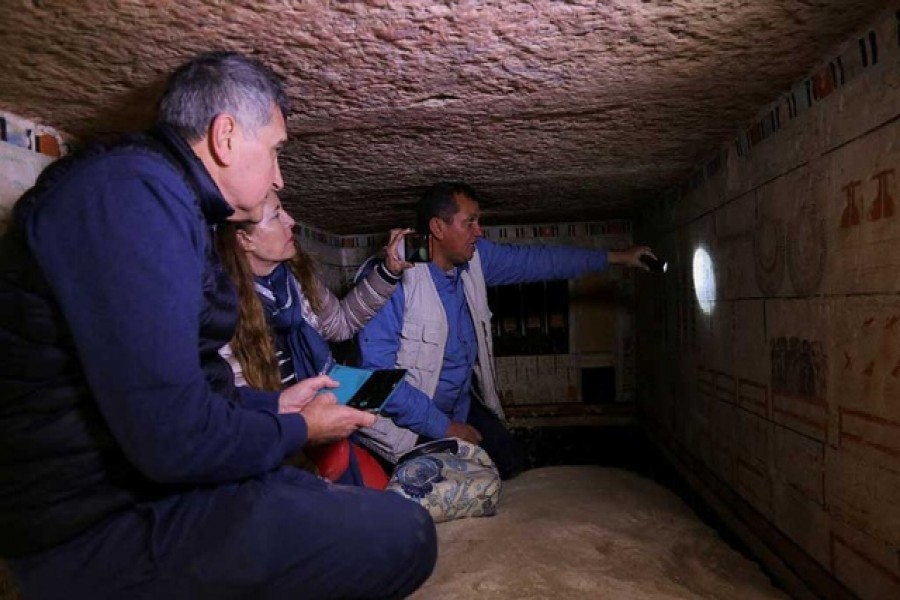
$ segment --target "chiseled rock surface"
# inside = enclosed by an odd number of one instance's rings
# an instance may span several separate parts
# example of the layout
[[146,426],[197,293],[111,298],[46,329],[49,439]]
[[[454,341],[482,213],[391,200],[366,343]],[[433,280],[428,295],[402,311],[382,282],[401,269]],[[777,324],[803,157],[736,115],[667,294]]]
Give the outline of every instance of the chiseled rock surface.
[[174,3],[131,0],[101,4],[36,0],[0,3],[0,42],[4,65],[0,95],[0,108],[80,136],[114,133],[148,124],[167,71],[194,53],[214,48],[240,49],[260,57],[287,77],[295,110],[289,124],[292,140],[284,155],[287,205],[303,220],[336,233],[360,233],[411,222],[410,204],[425,185],[439,178],[462,178],[476,184],[491,204],[493,222],[586,220],[629,208],[677,182],[728,142],[765,105],[830,57],[832,51],[889,5],[882,0],[814,0],[799,2],[726,0],[506,1],[465,0],[458,2],[396,0],[283,2],[196,0]]
[[650,480],[624,470],[583,466],[542,468],[526,472],[504,486],[497,516],[454,521],[438,524],[439,558],[434,574],[413,597],[422,600],[484,599],[488,600],[557,599],[621,599],[668,600],[697,598],[731,600],[787,599],[786,595],[775,589],[759,567],[728,546],[673,493]]

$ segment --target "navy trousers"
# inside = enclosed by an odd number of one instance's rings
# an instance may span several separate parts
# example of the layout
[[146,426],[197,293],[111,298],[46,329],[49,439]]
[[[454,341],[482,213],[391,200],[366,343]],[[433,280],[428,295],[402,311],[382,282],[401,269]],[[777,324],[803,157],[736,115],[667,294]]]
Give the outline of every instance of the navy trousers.
[[435,526],[426,510],[396,494],[327,483],[306,472],[290,467],[283,467],[264,476],[233,484],[195,489],[116,514],[64,544],[40,554],[9,560],[27,599],[64,598],[228,599],[233,598],[309,600],[323,598],[403,598],[419,587],[430,575],[437,557]]
[[498,469],[501,479],[506,480],[511,479],[518,475],[524,468],[524,452],[520,444],[498,418],[480,402],[473,398],[471,404],[467,422],[481,433],[483,439],[480,445],[484,449],[494,462]]

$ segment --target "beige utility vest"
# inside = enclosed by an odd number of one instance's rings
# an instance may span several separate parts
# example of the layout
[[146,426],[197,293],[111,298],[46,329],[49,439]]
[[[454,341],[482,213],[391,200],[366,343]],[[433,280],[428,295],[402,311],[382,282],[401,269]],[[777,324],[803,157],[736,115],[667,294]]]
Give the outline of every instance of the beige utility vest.
[[[442,367],[448,332],[446,313],[427,264],[419,264],[403,273],[403,288],[405,296],[405,311],[400,343],[396,361],[397,366],[408,370],[407,381],[433,399],[437,387]],[[466,301],[473,320],[478,346],[472,390],[473,399],[481,402],[503,421],[505,417],[497,392],[491,328],[491,314],[488,304],[486,286],[479,255],[477,250],[468,264],[468,269],[459,269],[463,284]]]
[[[448,332],[446,314],[427,264],[419,264],[403,272],[403,285],[405,300],[404,322],[395,366],[409,370],[406,381],[432,398],[437,388],[442,367]],[[474,371],[475,380],[471,390],[473,400],[480,401],[504,422],[505,417],[497,394],[491,328],[491,313],[488,306],[486,286],[479,256],[476,250],[468,269],[460,269],[467,304],[473,320],[478,346],[478,351]],[[391,419],[380,416],[373,427],[361,429],[360,443],[394,464],[401,456],[413,448],[418,436],[410,430],[396,426]]]

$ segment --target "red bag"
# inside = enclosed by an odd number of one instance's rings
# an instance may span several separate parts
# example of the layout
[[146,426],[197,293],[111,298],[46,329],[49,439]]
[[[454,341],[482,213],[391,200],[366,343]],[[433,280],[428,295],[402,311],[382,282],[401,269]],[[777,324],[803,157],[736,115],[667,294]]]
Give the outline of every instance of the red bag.
[[340,478],[348,468],[349,464],[349,455],[350,447],[348,439],[343,439],[332,443],[314,446],[304,447],[304,452],[317,467],[319,475],[333,482]]
[[[304,451],[316,466],[321,476],[333,482],[362,486],[373,489],[384,490],[389,480],[387,475],[378,462],[367,450],[344,439],[333,443],[305,448]],[[351,448],[353,453],[351,464]]]
[[380,464],[366,449],[356,444],[352,444],[352,448],[357,460],[363,480],[363,485],[368,488],[379,490],[384,490],[389,482],[389,478]]

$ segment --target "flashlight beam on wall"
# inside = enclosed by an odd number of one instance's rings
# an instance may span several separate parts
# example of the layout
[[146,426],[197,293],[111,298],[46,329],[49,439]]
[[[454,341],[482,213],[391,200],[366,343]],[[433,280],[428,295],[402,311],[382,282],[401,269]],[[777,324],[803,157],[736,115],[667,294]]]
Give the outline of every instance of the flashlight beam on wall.
[[695,251],[693,258],[693,279],[696,296],[701,309],[706,314],[710,314],[714,308],[716,297],[716,284],[713,264],[708,252],[702,247],[698,247]]

